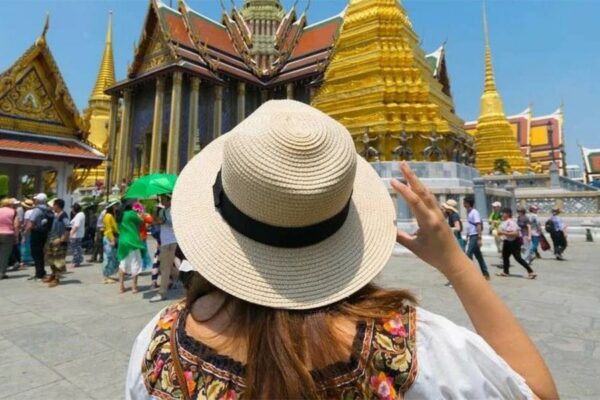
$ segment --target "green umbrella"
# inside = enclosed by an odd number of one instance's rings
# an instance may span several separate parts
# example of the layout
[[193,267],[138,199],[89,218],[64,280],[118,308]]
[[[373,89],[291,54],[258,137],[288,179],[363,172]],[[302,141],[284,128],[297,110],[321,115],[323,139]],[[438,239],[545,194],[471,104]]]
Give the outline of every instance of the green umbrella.
[[140,199],[152,197],[157,195],[168,194],[172,193],[177,179],[177,175],[156,173],[156,174],[147,175],[139,178],[132,183],[128,189],[124,197],[127,198],[136,198]]

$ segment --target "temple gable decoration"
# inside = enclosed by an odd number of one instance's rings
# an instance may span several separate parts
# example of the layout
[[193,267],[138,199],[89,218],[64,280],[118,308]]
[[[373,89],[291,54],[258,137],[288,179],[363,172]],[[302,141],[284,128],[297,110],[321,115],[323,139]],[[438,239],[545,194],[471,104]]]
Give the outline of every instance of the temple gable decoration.
[[82,125],[80,116],[54,59],[46,43],[45,36],[47,29],[47,20],[43,33],[33,45],[10,67],[0,74],[0,128],[25,131],[42,134],[50,133],[74,136],[80,135]]

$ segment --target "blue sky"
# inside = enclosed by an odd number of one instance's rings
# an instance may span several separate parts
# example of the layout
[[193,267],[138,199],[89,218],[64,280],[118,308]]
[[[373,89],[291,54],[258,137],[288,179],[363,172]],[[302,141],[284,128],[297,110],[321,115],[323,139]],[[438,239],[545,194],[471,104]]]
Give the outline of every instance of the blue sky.
[[[565,107],[565,128],[569,163],[581,164],[577,142],[587,147],[600,147],[600,83],[598,77],[600,62],[600,25],[597,21],[600,10],[600,1],[568,0],[488,0],[487,5],[496,79],[507,113],[518,113],[532,103],[535,115],[550,114],[564,101]],[[0,0],[0,70],[6,69],[33,43],[41,31],[46,11],[51,15],[48,42],[78,107],[84,109],[95,80],[104,42],[108,12],[113,9],[115,61],[118,79],[124,79],[127,64],[132,60],[134,43],[139,39],[149,0]],[[466,0],[403,0],[404,5],[426,52],[433,51],[447,38],[447,54],[453,94],[458,114],[465,120],[475,119],[479,111],[479,100],[483,85],[483,50],[481,2]],[[346,6],[347,0],[313,0],[309,15],[309,22],[314,22],[340,12]],[[220,11],[218,0],[187,0],[191,7],[215,19],[219,19]],[[294,0],[283,0],[284,6],[289,7]],[[300,8],[306,0],[300,0]]]

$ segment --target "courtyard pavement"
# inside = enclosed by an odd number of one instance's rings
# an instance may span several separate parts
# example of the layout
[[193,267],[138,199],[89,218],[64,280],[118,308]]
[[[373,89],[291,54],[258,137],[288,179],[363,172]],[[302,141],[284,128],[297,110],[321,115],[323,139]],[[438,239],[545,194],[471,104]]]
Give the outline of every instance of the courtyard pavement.
[[[148,299],[155,293],[149,289],[150,276],[141,277],[141,293],[117,294],[117,286],[101,284],[100,264],[88,264],[76,270],[70,270],[59,287],[51,289],[40,283],[26,280],[33,270],[9,272],[10,279],[0,281],[0,399],[123,399],[125,374],[131,346],[138,332],[167,303],[149,304]],[[533,267],[540,275],[534,282],[521,277],[505,278],[493,277],[491,283],[523,324],[540,350],[554,375],[562,399],[600,399],[600,245],[575,241],[567,251],[568,261],[561,262],[550,259],[537,260]],[[445,280],[439,273],[410,255],[402,254],[392,258],[378,281],[385,286],[412,289],[417,295],[422,306],[445,316],[459,324],[471,327],[467,317],[452,289],[444,286]],[[496,264],[500,261],[496,255],[487,255],[489,264]],[[516,275],[525,272],[520,266],[510,271]]]

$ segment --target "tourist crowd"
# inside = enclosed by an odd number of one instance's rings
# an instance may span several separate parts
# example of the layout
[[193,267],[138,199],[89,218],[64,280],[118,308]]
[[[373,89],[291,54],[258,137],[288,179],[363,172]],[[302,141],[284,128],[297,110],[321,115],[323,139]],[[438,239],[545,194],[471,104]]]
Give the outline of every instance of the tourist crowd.
[[[174,266],[174,256],[176,245],[170,212],[170,195],[161,196],[156,205],[155,216],[147,213],[143,204],[134,199],[120,200],[116,199],[84,208],[78,203],[73,204],[70,216],[65,211],[64,199],[56,198],[49,201],[45,193],[40,193],[22,201],[12,198],[2,199],[0,206],[0,279],[8,279],[8,270],[25,270],[30,263],[34,266],[34,274],[27,279],[44,282],[51,288],[59,285],[67,269],[67,252],[72,254],[71,269],[83,266],[85,248],[91,253],[90,262],[101,262],[103,283],[119,283],[119,293],[125,293],[125,276],[131,277],[133,294],[139,292],[138,277],[141,272],[152,270],[152,288],[159,290],[150,302],[165,300],[169,288],[177,285],[178,271]],[[155,254],[150,255],[147,240],[149,230],[157,242]]]
[[[488,218],[489,228],[489,234],[493,237],[498,252],[502,258],[502,272],[496,273],[497,276],[506,277],[510,276],[509,270],[511,257],[527,271],[529,279],[534,279],[538,275],[530,268],[534,260],[541,257],[539,249],[550,251],[551,247],[545,236],[544,231],[550,235],[554,256],[558,260],[563,260],[563,254],[567,246],[567,227],[560,215],[560,208],[556,207],[552,208],[552,215],[543,226],[538,215],[539,208],[535,205],[531,205],[527,210],[522,207],[517,208],[517,216],[514,220],[512,209],[508,207],[502,208],[500,201],[496,201],[491,204],[492,210]],[[480,214],[475,207],[475,201],[472,196],[468,196],[463,200],[463,205],[466,211],[466,230],[463,226],[456,199],[449,199],[442,204],[441,208],[455,237],[469,258],[475,257],[480,267],[482,275],[489,281],[490,276],[486,262],[481,251],[482,245],[484,225]]]

